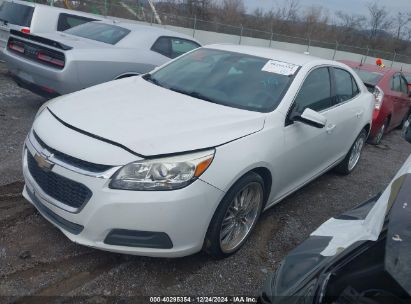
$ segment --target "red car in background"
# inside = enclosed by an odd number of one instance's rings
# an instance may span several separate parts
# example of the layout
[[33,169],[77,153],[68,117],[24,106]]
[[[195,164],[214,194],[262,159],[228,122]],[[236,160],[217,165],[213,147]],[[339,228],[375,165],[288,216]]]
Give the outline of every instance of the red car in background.
[[411,106],[410,91],[408,86],[408,82],[402,72],[398,70],[369,64],[363,64],[351,61],[340,61],[351,67],[359,76],[365,84],[371,93],[375,94],[376,100],[373,118],[372,127],[370,133],[369,141],[374,144],[379,144],[384,134],[397,127],[402,127],[403,123],[409,118]]

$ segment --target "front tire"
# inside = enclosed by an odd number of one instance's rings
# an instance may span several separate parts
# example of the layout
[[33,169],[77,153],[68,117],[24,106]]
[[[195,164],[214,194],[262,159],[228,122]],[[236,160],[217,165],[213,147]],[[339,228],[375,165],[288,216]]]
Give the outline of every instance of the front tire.
[[261,176],[251,171],[245,175],[234,184],[226,194],[217,209],[210,223],[206,236],[204,244],[204,249],[208,254],[217,259],[225,258],[233,254],[241,248],[244,244],[253,230],[260,216],[264,202],[264,182]]
[[341,174],[346,175],[350,174],[355,168],[356,167],[361,156],[361,153],[365,143],[366,142],[367,134],[366,130],[363,129],[358,136],[344,159],[335,169],[336,172]]

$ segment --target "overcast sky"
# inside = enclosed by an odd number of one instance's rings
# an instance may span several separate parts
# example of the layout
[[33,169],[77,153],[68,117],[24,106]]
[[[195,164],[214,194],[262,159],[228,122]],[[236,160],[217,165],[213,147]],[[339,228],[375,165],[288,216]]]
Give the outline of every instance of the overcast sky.
[[[322,6],[327,9],[332,13],[341,10],[349,13],[366,15],[367,13],[366,4],[371,0],[300,0],[301,6],[312,6],[310,5]],[[379,4],[384,6],[391,12],[395,14],[400,11],[411,12],[411,0],[378,0]],[[276,3],[281,4],[282,0],[244,0],[246,7],[248,12],[253,12],[256,8],[269,9],[276,6]]]

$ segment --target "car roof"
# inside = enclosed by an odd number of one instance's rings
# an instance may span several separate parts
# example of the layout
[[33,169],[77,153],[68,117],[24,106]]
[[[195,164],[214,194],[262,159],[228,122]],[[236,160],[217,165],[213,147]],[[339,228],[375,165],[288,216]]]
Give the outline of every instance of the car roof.
[[275,59],[276,60],[301,66],[305,65],[310,63],[335,64],[335,61],[326,60],[316,57],[309,55],[288,51],[265,47],[259,47],[242,45],[224,44],[214,44],[205,46],[207,48],[217,49],[220,50],[233,52],[242,53],[253,56]]
[[341,60],[339,61],[353,68],[372,72],[377,72],[383,74],[399,72],[401,71],[395,68],[381,67],[375,64],[364,64],[364,63],[347,60]]
[[115,20],[104,20],[100,21],[92,21],[96,23],[101,23],[114,25],[122,27],[127,29],[134,33],[138,33],[139,35],[150,36],[169,36],[187,39],[196,42],[200,44],[197,40],[192,37],[185,34],[181,34],[181,33],[165,29],[160,27],[140,24],[136,23],[126,22]]

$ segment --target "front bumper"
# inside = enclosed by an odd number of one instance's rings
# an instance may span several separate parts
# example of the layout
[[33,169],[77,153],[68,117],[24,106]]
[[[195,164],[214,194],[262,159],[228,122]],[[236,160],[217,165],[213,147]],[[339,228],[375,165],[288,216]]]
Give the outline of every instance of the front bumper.
[[[56,164],[52,169],[54,173],[83,184],[89,188],[93,194],[89,201],[77,212],[62,209],[62,204],[43,192],[30,173],[27,161],[27,153],[38,153],[27,138],[23,159],[23,172],[26,185],[23,192],[23,196],[36,207],[41,214],[63,232],[72,241],[86,246],[119,253],[161,257],[179,257],[196,253],[202,249],[204,238],[214,212],[225,193],[199,179],[184,189],[172,191],[135,191],[115,190],[108,188],[109,178],[87,176],[67,169]],[[151,232],[159,232],[168,236],[172,244],[172,248],[163,249],[114,245],[107,244],[106,238],[111,232],[121,230]],[[74,230],[69,228],[74,226]]]

